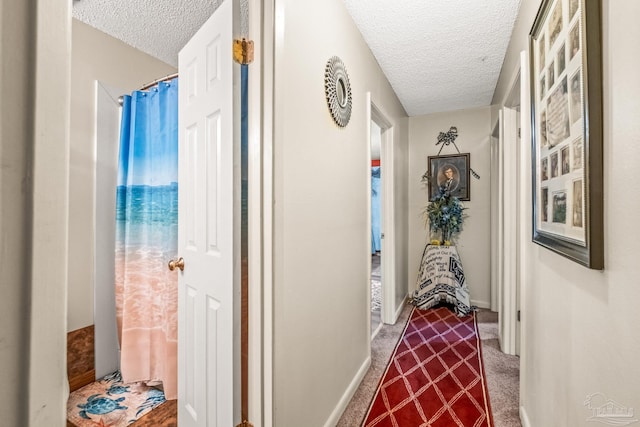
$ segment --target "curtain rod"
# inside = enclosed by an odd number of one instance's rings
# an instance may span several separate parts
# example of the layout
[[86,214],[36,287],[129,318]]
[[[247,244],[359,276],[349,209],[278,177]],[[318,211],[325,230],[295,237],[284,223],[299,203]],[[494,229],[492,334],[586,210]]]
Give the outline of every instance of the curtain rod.
[[[171,80],[177,77],[178,77],[178,73],[173,73],[161,78],[155,80],[142,86],[139,90],[141,91],[146,90],[156,85],[161,82]],[[123,96],[119,96],[118,101],[119,105],[122,106],[124,101]]]
[[139,90],[146,90],[156,85],[161,82],[171,80],[179,76],[178,75],[177,71],[176,73],[170,74],[164,77],[155,80],[142,86]]

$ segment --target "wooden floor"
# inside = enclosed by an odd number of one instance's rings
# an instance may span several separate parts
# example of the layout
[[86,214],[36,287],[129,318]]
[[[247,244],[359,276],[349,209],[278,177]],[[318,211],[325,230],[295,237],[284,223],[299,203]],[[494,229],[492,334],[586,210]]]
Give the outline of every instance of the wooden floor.
[[169,400],[155,408],[132,424],[129,426],[138,427],[177,427],[177,400]]

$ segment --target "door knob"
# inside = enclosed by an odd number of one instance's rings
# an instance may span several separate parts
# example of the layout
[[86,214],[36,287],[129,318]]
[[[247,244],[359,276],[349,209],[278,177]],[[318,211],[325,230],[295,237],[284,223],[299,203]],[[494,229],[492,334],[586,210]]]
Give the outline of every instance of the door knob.
[[184,271],[184,259],[181,257],[176,260],[172,260],[168,262],[168,267],[170,271],[174,271],[177,267],[181,270],[179,271]]

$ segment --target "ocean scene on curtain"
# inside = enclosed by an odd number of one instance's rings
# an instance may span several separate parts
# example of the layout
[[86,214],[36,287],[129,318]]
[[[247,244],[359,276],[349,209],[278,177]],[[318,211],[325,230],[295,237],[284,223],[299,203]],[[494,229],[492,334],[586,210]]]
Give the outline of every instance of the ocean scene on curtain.
[[381,171],[379,166],[375,166],[371,168],[371,229],[372,237],[371,239],[372,245],[371,249],[372,255],[381,250],[381,209],[380,186],[380,181]]
[[121,351],[120,370],[124,384],[143,381],[148,385],[161,385],[168,400],[177,398],[177,273],[168,271],[167,262],[177,256],[178,204],[178,81],[162,82],[147,92],[137,91],[123,98],[116,207],[116,315]]

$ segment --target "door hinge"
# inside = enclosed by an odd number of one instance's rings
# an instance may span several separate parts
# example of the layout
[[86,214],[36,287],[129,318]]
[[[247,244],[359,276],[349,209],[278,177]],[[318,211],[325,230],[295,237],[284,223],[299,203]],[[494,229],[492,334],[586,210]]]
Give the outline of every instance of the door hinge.
[[240,424],[235,427],[254,427],[252,426],[254,425],[249,422],[245,420],[246,421],[244,421]]
[[244,39],[238,40],[239,39],[234,40],[233,52],[234,60],[238,63],[244,65],[250,64],[254,58],[254,42],[251,40]]
[[521,310],[518,310],[517,313],[517,321],[520,321],[521,319]]

